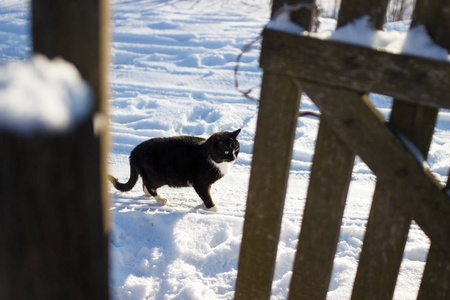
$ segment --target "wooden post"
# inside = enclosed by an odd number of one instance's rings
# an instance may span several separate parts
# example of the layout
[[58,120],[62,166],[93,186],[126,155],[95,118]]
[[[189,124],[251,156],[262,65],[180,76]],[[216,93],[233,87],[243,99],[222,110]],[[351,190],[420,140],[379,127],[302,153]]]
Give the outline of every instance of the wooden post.
[[263,79],[263,87],[261,95],[251,173],[240,256],[235,299],[269,299],[270,297],[282,216],[292,153],[300,101],[300,90],[292,79],[275,73],[265,72]]
[[[324,116],[321,120],[307,197],[299,240],[289,294],[289,299],[325,299],[327,295],[339,234],[354,162],[355,154],[333,131]],[[388,2],[370,1],[355,6],[352,1],[343,1],[341,7],[338,23],[338,28],[363,15],[369,15],[376,26],[381,27],[383,17],[381,15],[386,8]],[[328,101],[336,101],[333,97]]]
[[[419,300],[431,299],[442,300],[450,298],[450,257],[443,254],[438,246],[432,242],[428,255],[426,264],[418,296]],[[413,22],[412,26],[425,24],[427,31],[435,42],[450,51],[450,4],[446,1],[424,1],[422,0],[417,2],[413,17]],[[450,187],[450,171],[449,176],[445,190]],[[437,117],[437,109],[436,114]]]
[[99,126],[94,134],[93,117],[100,120],[106,116],[108,48],[108,2],[104,0],[33,0],[32,5],[33,43],[35,51],[46,55],[51,58],[59,56],[75,64],[94,91],[94,108],[89,119],[71,132],[55,134],[38,134],[26,137],[0,131],[0,226],[2,230],[0,237],[0,299],[109,299],[108,274],[108,231],[107,198],[105,177],[106,125]]
[[[301,90],[293,79],[277,73],[265,71],[263,77],[261,96],[257,125],[247,203],[236,285],[235,299],[269,299],[270,297],[283,211],[294,141],[301,95]],[[290,16],[292,20],[307,29],[311,26],[311,12],[300,11]],[[283,1],[275,0],[273,4],[272,13],[280,7]],[[288,0],[288,4],[299,3],[295,0]],[[308,0],[310,4],[315,0]]]
[[[401,208],[396,206],[396,198],[406,197],[400,188],[393,189],[389,182],[380,181],[377,184],[363,246],[353,292],[353,299],[372,297],[376,299],[389,299],[393,297],[395,287],[411,222],[411,215],[404,213]],[[426,160],[438,114],[438,108],[432,108],[408,103],[394,99],[390,121],[392,127],[412,142],[421,152]],[[445,11],[445,6],[450,8],[448,4],[441,3],[437,5],[438,1],[425,1],[419,0],[416,4],[412,27],[422,23],[438,43],[444,45],[450,45],[447,32],[449,23],[446,17],[442,15],[441,11]],[[438,298],[436,294],[429,294],[423,299],[445,299],[445,297]],[[426,289],[427,293],[441,291],[443,288]],[[440,257],[436,250],[433,246],[430,255]],[[438,262],[444,270],[445,261],[441,257]],[[436,277],[448,278],[448,270],[447,277],[441,274]],[[444,283],[448,293],[449,285]],[[443,22],[447,22],[446,27]]]
[[326,299],[331,274],[346,200],[354,162],[355,155],[333,131],[328,123],[322,118],[320,125],[311,173],[311,176],[299,239],[289,293],[289,299]]
[[339,26],[344,26],[353,21],[366,15],[370,16],[370,20],[373,24],[374,28],[381,29],[383,25],[387,9],[388,4],[389,0],[367,0],[363,1],[357,0],[343,0],[340,9],[339,13],[338,22]]

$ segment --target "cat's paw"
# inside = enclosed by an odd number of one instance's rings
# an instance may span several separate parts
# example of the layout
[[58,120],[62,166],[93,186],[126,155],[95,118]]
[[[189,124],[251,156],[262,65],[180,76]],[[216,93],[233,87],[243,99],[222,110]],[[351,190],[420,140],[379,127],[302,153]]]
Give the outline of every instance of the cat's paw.
[[207,209],[205,205],[206,210],[214,212],[218,212],[218,210],[219,210],[217,206],[213,206],[209,208],[208,207]]
[[158,195],[155,198],[158,203],[163,206],[166,205],[167,205],[168,201],[167,199],[162,197]]

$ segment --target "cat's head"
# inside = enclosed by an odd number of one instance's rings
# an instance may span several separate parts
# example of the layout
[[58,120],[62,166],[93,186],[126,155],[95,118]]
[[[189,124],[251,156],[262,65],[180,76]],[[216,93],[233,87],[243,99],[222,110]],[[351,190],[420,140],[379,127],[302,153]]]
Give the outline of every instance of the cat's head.
[[241,130],[241,128],[233,132],[219,132],[212,135],[208,140],[210,140],[210,145],[209,154],[211,158],[215,163],[230,162],[234,162],[237,158],[240,148],[239,143],[236,139]]

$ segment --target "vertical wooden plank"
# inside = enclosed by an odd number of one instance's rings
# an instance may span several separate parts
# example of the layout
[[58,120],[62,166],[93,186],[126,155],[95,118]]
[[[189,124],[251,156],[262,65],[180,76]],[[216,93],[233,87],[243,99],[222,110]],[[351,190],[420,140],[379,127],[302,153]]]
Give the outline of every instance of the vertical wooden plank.
[[[419,292],[418,299],[421,300],[431,299],[442,300],[450,298],[450,258],[442,254],[439,249],[432,241],[427,260]],[[428,32],[434,41],[446,49],[450,50],[450,3],[447,1],[430,1],[418,0],[416,4],[416,8],[414,12],[412,26],[417,26],[425,24]],[[445,190],[448,192],[450,185],[450,173]]]
[[368,15],[371,21],[376,29],[382,29],[386,13],[387,7],[389,0],[367,0],[363,1],[359,0],[343,0],[341,4],[338,19],[338,27],[343,26],[354,20],[362,17]]
[[449,36],[450,28],[450,17],[449,4],[447,0],[417,0],[413,14],[413,18],[411,28],[420,25],[425,25],[428,33],[430,35],[434,42],[447,49],[450,49],[450,40]]
[[0,245],[0,262],[2,271],[0,275],[0,299],[108,299],[109,292],[108,277],[108,231],[107,196],[105,178],[106,168],[104,163],[107,131],[106,126],[100,126],[94,135],[93,116],[106,115],[108,48],[108,0],[33,0],[32,5],[33,44],[35,51],[51,57],[61,56],[75,65],[93,89],[95,108],[89,119],[72,132],[53,135],[38,135],[26,138],[7,133],[0,133],[0,164],[3,170],[0,174],[0,206],[2,235]]
[[[435,244],[432,242],[428,256],[427,261],[420,288],[418,299],[422,300],[429,299],[450,299],[450,258],[443,255]],[[421,0],[416,2],[416,8],[413,15],[413,21],[412,26],[417,26],[425,23],[428,32],[434,41],[446,49],[450,49],[450,3],[447,1],[425,1]],[[446,191],[450,189],[450,174],[447,182]]]
[[[432,243],[429,252],[418,296],[417,300],[426,300],[430,299],[443,300],[450,298],[450,258],[441,253],[437,246]],[[450,192],[450,172],[444,192]]]
[[430,299],[437,300],[443,300],[450,299],[450,260],[448,257],[441,253],[437,246],[432,244],[429,251],[427,261],[424,272],[417,300],[426,300]]
[[[330,279],[339,235],[342,218],[353,166],[355,155],[329,128],[326,122],[322,118],[317,142],[306,203],[294,266],[293,276],[291,281],[289,299],[325,299],[327,294]],[[354,19],[364,15],[369,15],[371,19],[378,22],[381,17],[380,10],[385,10],[388,2],[381,4],[376,1],[355,2],[344,0],[341,5],[340,18],[338,22],[338,27],[342,26]]]
[[[307,9],[302,9],[297,11],[292,12],[290,17],[292,22],[296,23],[301,26],[307,30],[311,30],[313,26],[314,19],[318,13]],[[305,0],[301,1],[297,0],[273,0],[272,11],[272,16],[279,9],[285,5],[293,5],[301,3],[306,4],[315,4],[316,0]]]
[[[411,216],[407,215],[398,207],[394,205],[395,197],[404,197],[402,191],[389,189],[389,183],[378,182],[374,197],[361,255],[353,292],[353,299],[359,299],[369,297],[376,299],[389,299],[393,297],[397,277],[400,267],[411,221]],[[423,107],[394,100],[390,121],[392,127],[415,144],[422,153],[423,157],[426,158],[431,141],[439,109]],[[423,5],[425,1],[418,0],[414,16],[413,27],[419,23],[424,24],[430,32],[440,29],[435,24],[436,17],[435,5]]]
[[[311,30],[314,25],[314,18],[317,17],[317,11],[313,11],[304,8],[299,10],[291,12],[291,21],[301,26],[307,30]],[[272,16],[279,9],[285,5],[293,5],[301,3],[304,4],[315,4],[317,0],[305,0],[301,1],[297,0],[273,0],[272,9]]]
[[[301,91],[298,85],[293,79],[280,74],[265,71],[263,77],[261,95],[255,139],[251,172],[243,233],[236,284],[235,299],[266,299],[270,298],[282,217],[291,159],[300,103]],[[308,29],[312,23],[311,12],[302,11],[291,15],[291,20]],[[272,14],[283,5],[282,1],[274,0],[272,10]],[[300,2],[297,0],[288,0],[286,4],[294,4]],[[312,4],[315,0],[309,0]]]
[[[403,212],[401,208],[395,205],[395,197],[405,197],[402,190],[393,190],[391,182],[384,182],[380,180],[377,183],[359,264],[352,297],[354,299],[368,298],[375,299],[392,299],[401,263],[411,221],[411,217]],[[433,108],[426,108],[403,102],[394,101],[390,121],[392,127],[414,143],[426,158],[434,130],[437,114],[437,110]]]
[[289,292],[289,299],[326,299],[334,258],[339,237],[339,233],[355,156],[333,132],[325,120],[321,120],[311,173],[310,185],[308,189],[307,200],[304,212],[299,242],[294,265],[294,269]]
[[300,90],[292,79],[281,75],[269,72],[264,72],[255,140],[251,173],[239,263],[236,287],[235,299],[269,299],[270,297],[282,216],[292,153],[300,101]]

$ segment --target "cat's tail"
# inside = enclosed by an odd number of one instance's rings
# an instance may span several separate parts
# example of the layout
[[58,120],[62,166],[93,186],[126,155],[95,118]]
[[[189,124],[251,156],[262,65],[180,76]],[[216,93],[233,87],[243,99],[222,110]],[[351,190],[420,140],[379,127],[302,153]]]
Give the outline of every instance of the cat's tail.
[[130,156],[130,177],[127,183],[120,183],[117,178],[114,177],[110,175],[107,176],[108,179],[113,185],[117,190],[124,192],[129,191],[133,188],[136,183],[138,179],[139,174],[135,165],[133,161]]

